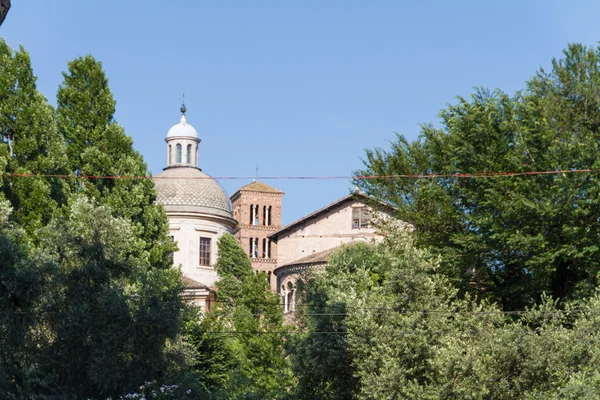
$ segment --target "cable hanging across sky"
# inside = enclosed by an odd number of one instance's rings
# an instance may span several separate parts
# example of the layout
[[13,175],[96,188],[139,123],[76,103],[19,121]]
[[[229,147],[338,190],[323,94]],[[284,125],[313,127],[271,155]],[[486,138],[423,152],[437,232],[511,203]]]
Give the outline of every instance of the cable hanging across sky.
[[[396,179],[437,179],[452,178],[469,179],[488,178],[509,177],[551,175],[569,174],[600,173],[600,169],[577,169],[534,171],[483,172],[469,173],[423,174],[404,174],[382,175],[347,175],[315,176],[259,176],[255,177],[247,176],[231,176],[213,177],[209,176],[189,177],[187,179],[243,180],[348,180],[352,179],[359,180]],[[50,174],[12,173],[2,173],[1,177],[20,177],[72,179],[153,179],[157,180],[168,179],[179,179],[175,177],[168,177],[145,175],[139,175],[135,176],[129,175],[84,175]]]

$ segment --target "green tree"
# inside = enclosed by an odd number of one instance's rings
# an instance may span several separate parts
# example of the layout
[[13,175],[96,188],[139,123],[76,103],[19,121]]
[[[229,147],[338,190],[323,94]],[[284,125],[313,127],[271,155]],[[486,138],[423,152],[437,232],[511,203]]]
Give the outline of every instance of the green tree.
[[[149,380],[176,380],[172,359],[181,357],[180,336],[183,306],[180,294],[182,286],[180,273],[174,269],[153,268],[137,257],[141,244],[133,237],[131,224],[126,219],[113,217],[110,209],[79,196],[71,205],[68,215],[59,215],[36,235],[39,239],[38,247],[26,246],[19,236],[26,235],[23,230],[9,224],[9,203],[0,201],[0,336],[3,344],[0,349],[0,380],[5,398],[105,398],[130,391]],[[185,372],[191,364],[181,363],[175,370]]]
[[[600,186],[596,173],[581,174],[561,174],[465,179],[448,176],[435,179],[390,179],[356,180],[355,184],[368,194],[397,206],[399,218],[414,225],[419,244],[431,247],[443,256],[442,270],[464,291],[469,291],[501,301],[505,309],[518,309],[538,301],[544,291],[560,298],[581,298],[591,294],[598,283],[600,247],[597,239],[600,233],[597,217],[600,213]],[[562,59],[553,61],[551,72],[541,71],[527,83],[526,89],[511,97],[499,91],[491,92],[481,88],[469,99],[459,98],[458,104],[450,106],[441,112],[441,128],[424,125],[419,139],[411,143],[399,135],[390,150],[376,149],[366,151],[365,169],[356,172],[360,175],[443,174],[494,172],[523,172],[599,168],[600,111],[598,107],[600,87],[599,48],[590,49],[580,45],[570,45]]]
[[39,255],[54,264],[52,278],[45,287],[41,307],[44,328],[51,339],[37,361],[50,380],[47,389],[85,397],[113,396],[135,388],[144,382],[167,377],[169,360],[165,356],[165,347],[168,341],[176,341],[181,328],[183,305],[180,295],[182,289],[181,274],[174,268],[155,268],[137,256],[144,244],[135,238],[132,225],[127,219],[114,217],[110,208],[96,204],[79,195],[72,203],[68,216],[59,216],[40,233]]
[[24,231],[8,221],[12,220],[10,202],[0,199],[0,342],[0,384],[4,398],[11,399],[28,398],[37,386],[43,383],[45,378],[37,363],[39,351],[47,344],[46,333],[40,320],[40,300],[44,294],[44,289],[54,270],[52,264],[47,261],[32,258],[28,247],[23,244]]
[[403,230],[389,235],[382,244],[358,244],[342,248],[332,255],[325,270],[309,282],[303,295],[304,311],[301,320],[304,332],[291,347],[294,370],[298,377],[298,398],[350,399],[355,398],[426,398],[437,389],[428,387],[435,377],[431,362],[440,332],[451,329],[451,324],[446,325],[448,319],[422,311],[431,309],[440,314],[451,309],[456,293],[447,280],[437,273],[439,260],[426,251],[417,249],[410,234]]
[[399,398],[422,399],[506,399],[595,398],[599,382],[596,367],[599,355],[598,315],[599,298],[597,294],[577,305],[567,304],[561,309],[557,301],[547,297],[542,298],[541,304],[516,315],[506,315],[496,306],[457,297],[458,292],[439,271],[440,260],[429,251],[417,248],[411,235],[406,232],[390,232],[383,242],[372,245],[360,244],[346,247],[333,254],[326,269],[310,281],[303,295],[306,309],[301,316],[301,328],[303,332],[290,346],[294,371],[298,379],[298,389],[294,397],[302,399],[380,399]]
[[143,256],[152,266],[171,267],[170,254],[175,247],[167,237],[168,226],[165,212],[161,205],[155,204],[156,191],[141,155],[133,149],[132,140],[114,119],[114,115],[116,102],[113,97],[100,62],[89,55],[69,62],[69,70],[63,74],[64,80],[59,88],[57,96],[57,116],[59,129],[66,141],[69,169],[72,173],[85,177],[92,176],[129,177],[122,179],[107,179],[83,178],[75,188],[101,203],[110,206],[117,217],[123,217],[132,221],[133,233],[143,244]]
[[[66,174],[68,170],[64,144],[57,128],[52,108],[42,94],[37,91],[36,78],[33,74],[29,54],[22,48],[18,51],[14,51],[0,38],[0,116],[0,167],[3,172],[11,174]],[[30,234],[48,223],[54,212],[60,205],[64,204],[68,195],[68,187],[63,179],[42,177],[14,177],[2,174],[1,189],[6,199],[10,201],[13,211],[12,218]]]
[[223,391],[223,397],[231,399],[278,399],[285,395],[293,383],[289,361],[285,356],[283,334],[286,330],[283,324],[283,313],[277,296],[271,292],[264,274],[255,274],[248,257],[232,235],[224,234],[219,241],[219,256],[215,266],[220,278],[217,284],[217,301],[214,309],[207,317],[210,322],[211,335],[224,335],[233,358],[231,367]]

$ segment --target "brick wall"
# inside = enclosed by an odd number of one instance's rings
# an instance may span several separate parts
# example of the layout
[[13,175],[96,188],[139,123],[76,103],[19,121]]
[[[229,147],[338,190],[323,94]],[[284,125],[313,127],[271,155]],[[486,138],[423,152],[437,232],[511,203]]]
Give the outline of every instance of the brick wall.
[[[275,290],[276,280],[272,273],[277,264],[278,248],[276,243],[270,240],[270,257],[264,257],[264,239],[268,239],[269,235],[281,228],[281,202],[283,193],[258,192],[241,190],[232,195],[232,214],[234,219],[239,223],[234,235],[242,247],[252,259],[252,266],[255,271],[264,271],[269,277],[271,287]],[[252,257],[250,242],[251,238],[258,238],[258,257]],[[256,226],[251,219],[251,205],[258,205],[258,223]],[[265,227],[265,206],[270,207],[270,224]]]

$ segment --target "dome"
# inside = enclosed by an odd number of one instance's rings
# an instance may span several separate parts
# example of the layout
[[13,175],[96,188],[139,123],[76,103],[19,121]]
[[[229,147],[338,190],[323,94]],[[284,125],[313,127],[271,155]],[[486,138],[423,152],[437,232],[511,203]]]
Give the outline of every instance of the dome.
[[191,137],[196,138],[198,137],[197,132],[193,126],[187,123],[185,116],[186,115],[182,115],[179,123],[171,127],[167,134],[167,138],[174,137]]
[[157,191],[157,201],[165,206],[165,209],[169,212],[197,212],[221,216],[231,218],[231,205],[228,196],[217,181],[197,168],[191,167],[176,167],[172,168],[168,168],[154,178]]

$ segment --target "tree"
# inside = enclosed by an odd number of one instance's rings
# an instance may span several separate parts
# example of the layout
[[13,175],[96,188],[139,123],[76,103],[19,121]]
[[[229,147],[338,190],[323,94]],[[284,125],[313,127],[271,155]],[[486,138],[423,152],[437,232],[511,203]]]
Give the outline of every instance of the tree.
[[[133,149],[132,140],[114,119],[115,101],[110,90],[102,65],[91,56],[87,56],[69,62],[69,71],[63,74],[64,80],[59,88],[57,96],[57,116],[59,129],[66,140],[69,170],[82,178],[74,189],[82,192],[101,203],[110,206],[117,217],[124,217],[132,222],[133,234],[144,244],[142,252],[151,265],[167,268],[171,266],[170,254],[174,249],[174,245],[167,237],[168,226],[165,212],[161,205],[155,204],[156,194],[154,185],[141,155]],[[107,176],[116,178],[94,179],[87,176]]]
[[[67,160],[62,139],[58,132],[52,109],[44,96],[37,91],[36,78],[33,74],[29,54],[22,48],[18,51],[11,50],[4,40],[0,40],[0,61],[3,67],[0,71],[0,135],[2,139],[0,146],[0,168],[5,172],[11,174],[68,174]],[[15,177],[3,175],[1,185],[2,193],[10,202],[13,209],[12,218],[30,234],[48,223],[55,210],[67,201],[68,186],[62,179],[43,177]]]
[[324,272],[314,277],[307,286],[303,298],[306,310],[301,317],[303,334],[290,346],[294,370],[298,378],[298,388],[294,398],[352,399],[373,399],[401,398],[422,399],[516,399],[581,398],[594,397],[599,383],[595,366],[600,355],[598,344],[598,294],[577,305],[566,303],[564,308],[560,308],[557,301],[546,296],[542,298],[541,304],[516,315],[506,315],[496,306],[457,296],[458,292],[443,275],[439,274],[440,259],[427,250],[417,248],[411,234],[401,231],[389,233],[383,242],[371,245],[361,244],[346,247],[333,254]]
[[493,172],[524,172],[600,168],[599,139],[600,115],[597,95],[600,91],[599,48],[592,49],[579,45],[570,45],[561,60],[553,60],[552,72],[541,71],[527,83],[526,89],[511,97],[499,91],[491,92],[481,88],[469,99],[459,98],[458,104],[441,111],[441,128],[424,125],[419,139],[411,143],[399,135],[390,150],[367,150],[364,170],[358,171],[358,175],[441,174],[445,177],[433,179],[390,179],[356,180],[355,184],[368,194],[397,206],[399,218],[414,225],[419,244],[431,247],[443,256],[442,270],[463,290],[501,301],[505,309],[518,309],[538,301],[544,291],[560,298],[582,298],[591,294],[598,283],[600,225],[596,222],[600,211],[600,185],[595,173],[579,174],[555,174],[486,178],[461,179],[447,174]]
[[[26,233],[9,223],[8,203],[0,201],[0,252],[2,256],[0,264],[0,329],[3,345],[0,350],[0,381],[6,398],[44,398],[59,397],[105,398],[130,391],[149,380],[175,380],[171,358],[179,358],[175,344],[180,338],[183,305],[180,295],[182,284],[178,270],[152,268],[136,257],[136,247],[143,246],[133,237],[130,223],[122,218],[115,218],[108,207],[95,204],[80,195],[71,205],[69,215],[59,215],[38,234],[39,244],[35,247],[25,245],[19,236]],[[177,371],[185,371],[191,364],[177,365]]]
[[172,268],[162,269],[148,265],[146,260],[137,257],[144,244],[135,238],[131,224],[127,219],[113,217],[110,208],[96,204],[79,195],[73,202],[68,216],[59,216],[40,233],[41,242],[37,252],[54,266],[52,277],[45,287],[41,301],[42,324],[50,337],[38,361],[49,380],[48,390],[71,393],[79,397],[113,396],[135,388],[144,382],[165,377],[168,373],[168,361],[165,357],[166,341],[175,341],[181,329],[182,301],[180,295],[182,288],[180,272]]
[[0,347],[0,385],[3,389],[3,396],[8,399],[27,398],[35,398],[32,394],[45,379],[43,374],[36,362],[40,349],[44,349],[47,342],[43,325],[40,321],[40,301],[44,294],[44,288],[53,273],[53,265],[45,260],[32,259],[28,247],[24,243],[25,232],[12,222],[10,202],[0,199],[0,339],[3,343]]
[[283,334],[286,330],[283,325],[283,313],[277,296],[270,291],[265,275],[261,273],[256,274],[252,269],[250,260],[232,235],[224,234],[219,240],[219,256],[215,266],[220,278],[217,282],[217,301],[214,310],[207,317],[210,322],[210,334],[215,335],[224,335],[232,355],[232,366],[222,392],[223,397],[231,399],[275,399],[282,398],[293,384],[290,366],[285,356]]
[[428,389],[427,383],[434,379],[435,373],[430,364],[439,333],[437,329],[448,330],[447,318],[440,318],[423,311],[432,310],[439,312],[451,309],[450,302],[455,298],[456,290],[440,275],[436,274],[439,260],[426,251],[416,248],[409,233],[401,230],[391,234],[380,244],[358,244],[344,247],[332,255],[324,272],[317,275],[306,285],[306,292],[302,295],[305,306],[302,324],[304,333],[292,347],[292,359],[299,382],[297,397],[302,399],[317,398],[331,399],[372,398],[426,398],[436,389]]

